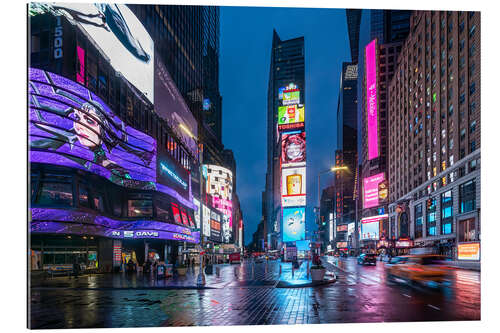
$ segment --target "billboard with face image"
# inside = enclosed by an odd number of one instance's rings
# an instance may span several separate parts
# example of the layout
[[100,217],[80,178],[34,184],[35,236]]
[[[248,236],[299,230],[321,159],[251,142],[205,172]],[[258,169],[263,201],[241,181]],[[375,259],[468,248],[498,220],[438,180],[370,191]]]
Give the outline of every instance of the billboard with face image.
[[72,167],[95,173],[123,186],[144,189],[156,189],[156,141],[151,137],[127,125],[98,97],[83,86],[58,75],[30,67],[28,88],[29,100],[29,161]]

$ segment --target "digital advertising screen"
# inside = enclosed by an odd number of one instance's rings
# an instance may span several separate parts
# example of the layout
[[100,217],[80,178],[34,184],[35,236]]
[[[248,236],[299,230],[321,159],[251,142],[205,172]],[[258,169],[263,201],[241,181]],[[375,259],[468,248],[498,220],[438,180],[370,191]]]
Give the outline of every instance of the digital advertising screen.
[[210,218],[210,240],[218,242],[222,242],[221,218],[220,214],[216,213],[215,211],[211,211]]
[[157,164],[156,168],[157,172],[157,182],[161,184],[165,185],[171,188],[186,199],[189,199],[190,187],[190,173],[166,151],[159,150],[157,156]]
[[181,216],[180,212],[179,207],[176,203],[171,203],[172,210],[174,218],[175,223],[179,224],[183,224],[182,219],[181,221]]
[[[305,115],[304,110],[304,105],[289,105],[287,106],[282,106],[278,107],[278,125],[280,129],[285,125],[290,125],[300,123],[304,123]],[[301,124],[300,127],[303,127],[304,124]]]
[[283,99],[282,97],[283,103],[282,101],[283,105],[288,105],[299,104],[300,102],[300,90],[296,89],[291,89],[293,90],[284,90],[282,93]]
[[306,138],[305,131],[296,131],[294,132],[288,132],[282,134],[282,142],[281,140],[282,152],[281,156],[282,167],[288,167],[305,166],[306,162]]
[[194,217],[196,228],[200,228],[200,219],[201,211],[200,213],[201,208],[200,205],[200,201],[195,198],[193,198],[193,203],[195,207],[194,212]]
[[300,167],[294,168],[282,169],[282,179],[281,177],[282,185],[282,207],[299,206],[305,206],[306,202],[306,167]]
[[193,156],[198,156],[198,148],[195,139],[184,130],[187,129],[195,138],[198,137],[198,129],[197,122],[183,98],[167,69],[158,56],[156,56],[154,66],[154,87],[155,95],[154,99],[155,111],[162,119],[166,120],[170,127],[185,145]]
[[98,97],[83,86],[70,80],[55,74],[30,67],[28,88],[29,100],[29,161],[72,167],[98,174],[119,185],[141,189],[156,189],[156,141],[151,137],[127,125]]
[[342,225],[338,225],[336,231],[339,232],[344,232],[348,231],[348,225],[346,224]]
[[367,118],[367,124],[368,156],[369,160],[379,157],[378,132],[378,93],[377,70],[377,43],[376,39],[368,44],[365,48],[366,82],[366,96]]
[[203,235],[207,237],[210,237],[211,233],[210,219],[211,215],[211,211],[207,206],[203,205],[202,204],[203,210]]
[[119,72],[132,84],[148,98],[150,102],[154,103],[153,73],[154,69],[154,42],[142,24],[129,8],[125,4],[102,3],[52,3],[46,8],[56,15],[64,15],[73,24],[82,28],[85,32],[97,45],[110,61],[112,67]]
[[363,240],[378,240],[379,238],[379,221],[378,220],[374,221],[363,222],[363,220],[361,224],[361,235],[360,239]]
[[225,243],[230,243],[232,235],[232,230],[229,224],[229,218],[227,215],[223,214],[222,217],[222,241]]
[[233,178],[232,171],[226,168],[214,165],[206,165],[207,174],[206,189],[206,193],[219,198],[226,200],[232,200],[232,196]]
[[311,241],[309,240],[298,240],[300,241],[296,241],[296,247],[298,251],[310,251],[311,249]]
[[305,236],[305,207],[298,208],[283,208],[283,242],[289,242],[293,241],[304,240]]
[[[363,179],[363,208],[369,208],[378,206],[381,200],[379,200],[379,186],[385,179],[384,173],[380,173],[373,176],[367,177]],[[384,196],[387,197],[387,194]]]
[[480,260],[480,243],[476,242],[472,243],[459,243],[458,246],[458,260]]

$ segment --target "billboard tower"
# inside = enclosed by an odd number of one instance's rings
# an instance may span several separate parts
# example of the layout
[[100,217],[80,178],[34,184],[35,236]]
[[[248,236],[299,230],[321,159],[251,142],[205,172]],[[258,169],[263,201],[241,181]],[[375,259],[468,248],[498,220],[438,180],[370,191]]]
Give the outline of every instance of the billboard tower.
[[303,104],[300,104],[300,99],[301,89],[295,83],[289,83],[287,86],[279,88],[278,127],[280,134],[281,157],[280,161],[281,171],[282,240],[284,243],[305,240],[305,222],[306,188],[306,146],[305,123],[305,109]]

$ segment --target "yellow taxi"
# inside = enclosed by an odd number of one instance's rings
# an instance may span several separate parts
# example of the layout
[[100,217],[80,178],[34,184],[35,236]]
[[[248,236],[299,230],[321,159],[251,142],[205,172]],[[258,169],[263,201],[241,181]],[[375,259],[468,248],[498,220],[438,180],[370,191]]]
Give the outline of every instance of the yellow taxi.
[[404,282],[410,284],[418,284],[430,287],[437,287],[449,284],[450,267],[445,264],[446,257],[439,255],[423,254],[425,255],[413,255],[394,257],[387,265],[387,276],[389,281]]

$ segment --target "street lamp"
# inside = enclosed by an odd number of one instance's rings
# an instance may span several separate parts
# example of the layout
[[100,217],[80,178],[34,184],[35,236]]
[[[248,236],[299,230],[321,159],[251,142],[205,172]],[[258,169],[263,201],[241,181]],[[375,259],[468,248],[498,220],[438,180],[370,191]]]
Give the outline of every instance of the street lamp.
[[180,124],[179,126],[183,132],[184,132],[196,142],[198,146],[199,150],[199,164],[200,200],[200,252],[199,256],[200,264],[199,271],[197,279],[197,286],[201,287],[205,285],[206,281],[205,276],[203,270],[203,259],[202,254],[204,249],[203,244],[203,144],[198,138],[194,136],[191,132],[184,124]]

